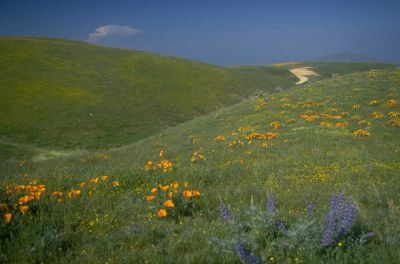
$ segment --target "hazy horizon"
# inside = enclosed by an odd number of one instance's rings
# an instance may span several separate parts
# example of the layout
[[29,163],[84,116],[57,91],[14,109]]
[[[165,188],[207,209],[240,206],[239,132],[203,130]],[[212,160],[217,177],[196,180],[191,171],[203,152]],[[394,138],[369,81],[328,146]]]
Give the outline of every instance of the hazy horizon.
[[362,55],[386,62],[400,62],[400,18],[397,14],[400,10],[400,3],[396,1],[336,1],[323,4],[319,1],[254,1],[244,4],[239,1],[221,1],[217,3],[210,1],[194,2],[176,1],[172,2],[160,1],[119,1],[115,3],[104,1],[73,1],[58,3],[47,1],[6,1],[1,2],[0,15],[0,35],[50,37],[85,41],[106,46],[137,49],[196,60],[219,65],[268,64],[285,61],[299,61],[312,60],[334,54],[347,53]]

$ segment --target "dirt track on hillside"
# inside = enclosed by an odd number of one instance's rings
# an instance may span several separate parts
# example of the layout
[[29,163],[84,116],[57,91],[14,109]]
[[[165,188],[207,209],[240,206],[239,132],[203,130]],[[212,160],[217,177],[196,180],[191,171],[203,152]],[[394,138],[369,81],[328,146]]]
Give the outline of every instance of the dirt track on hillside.
[[300,67],[302,68],[298,68],[290,69],[289,71],[298,78],[299,78],[299,81],[295,83],[298,84],[302,84],[308,81],[309,78],[306,76],[317,76],[318,74],[312,70],[310,70],[314,67]]

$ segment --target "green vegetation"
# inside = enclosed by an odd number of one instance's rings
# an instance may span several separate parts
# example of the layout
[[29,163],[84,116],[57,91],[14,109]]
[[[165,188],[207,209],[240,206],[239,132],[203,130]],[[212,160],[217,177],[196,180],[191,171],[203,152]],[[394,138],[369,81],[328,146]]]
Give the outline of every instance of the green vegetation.
[[[288,67],[256,66],[225,68],[198,62],[139,51],[103,47],[81,42],[56,39],[17,37],[0,37],[0,135],[6,141],[26,144],[60,150],[103,149],[124,145],[157,133],[168,127],[174,126],[192,118],[238,102],[255,94],[274,92],[279,87],[281,91],[289,88],[298,80],[287,71]],[[331,77],[332,73],[346,73],[374,68],[395,67],[391,65],[306,63],[299,66],[315,66],[322,77]],[[3,151],[7,146],[1,146],[3,157],[20,151]]]
[[104,148],[129,143],[156,133],[166,128],[190,119],[194,116],[204,114],[226,105],[235,103],[257,91],[272,92],[278,85],[284,88],[289,87],[296,78],[286,71],[270,67],[259,72],[224,68],[198,62],[138,51],[102,47],[86,43],[54,39],[0,37],[0,114],[0,134],[15,142],[32,144],[39,146],[62,148]]
[[[398,183],[400,152],[400,69],[353,73],[315,82],[286,91],[223,108],[122,147],[103,152],[95,152],[36,163],[7,164],[1,175],[7,184],[0,194],[0,203],[7,203],[8,208],[2,210],[1,215],[12,213],[13,217],[8,224],[3,219],[0,226],[1,251],[0,262],[161,263],[234,263],[239,261],[234,251],[235,238],[226,222],[220,217],[219,206],[221,201],[228,205],[233,214],[244,222],[243,244],[256,255],[278,263],[393,263],[399,259],[400,235],[400,187]],[[357,208],[356,233],[373,232],[374,236],[357,246],[350,236],[327,247],[320,246],[318,237],[304,240],[298,249],[287,251],[279,247],[282,234],[267,236],[259,231],[245,212],[250,209],[257,212],[265,211],[265,196],[272,191],[275,195],[279,216],[292,231],[310,201],[315,204],[313,235],[322,229],[331,194],[343,193],[354,200]],[[91,49],[99,49],[126,58],[125,51],[95,47],[80,43],[85,54]],[[34,189],[34,194],[41,193],[40,198],[17,205],[20,197]],[[163,205],[168,197],[162,187],[172,192],[173,208]],[[182,197],[184,189],[200,191],[201,195],[194,197]],[[301,240],[301,224],[297,231],[287,243]],[[264,68],[250,67],[243,74],[248,77]],[[166,217],[157,217],[157,211],[163,208],[167,210]],[[88,102],[97,102],[97,93],[88,92],[85,96],[96,96]],[[174,186],[164,187],[177,181],[180,190],[175,193]],[[31,182],[30,188],[17,186]],[[98,141],[111,142],[99,136]],[[131,53],[136,55],[151,56],[144,53]],[[220,68],[212,68],[216,71],[225,71]],[[25,203],[29,208],[21,208]]]

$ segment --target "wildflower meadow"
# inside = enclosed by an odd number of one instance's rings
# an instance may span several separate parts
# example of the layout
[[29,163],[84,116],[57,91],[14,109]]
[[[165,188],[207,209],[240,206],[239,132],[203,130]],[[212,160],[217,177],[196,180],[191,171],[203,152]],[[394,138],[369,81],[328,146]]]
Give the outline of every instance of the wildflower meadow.
[[400,187],[398,180],[400,165],[400,69],[357,72],[309,82],[278,93],[265,94],[193,119],[130,144],[105,150],[84,152],[64,157],[57,157],[37,162],[27,159],[11,161],[3,166],[0,196],[0,262],[5,263],[223,263],[396,263],[400,258]]

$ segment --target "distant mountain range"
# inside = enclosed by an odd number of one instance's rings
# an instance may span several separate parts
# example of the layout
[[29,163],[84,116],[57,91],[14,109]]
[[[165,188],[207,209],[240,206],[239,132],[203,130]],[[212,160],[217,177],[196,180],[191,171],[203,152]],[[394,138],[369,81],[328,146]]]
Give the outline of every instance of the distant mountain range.
[[348,53],[336,53],[338,54],[334,54],[318,58],[317,61],[324,62],[349,62],[347,63],[356,62],[383,62],[382,60],[365,55]]

